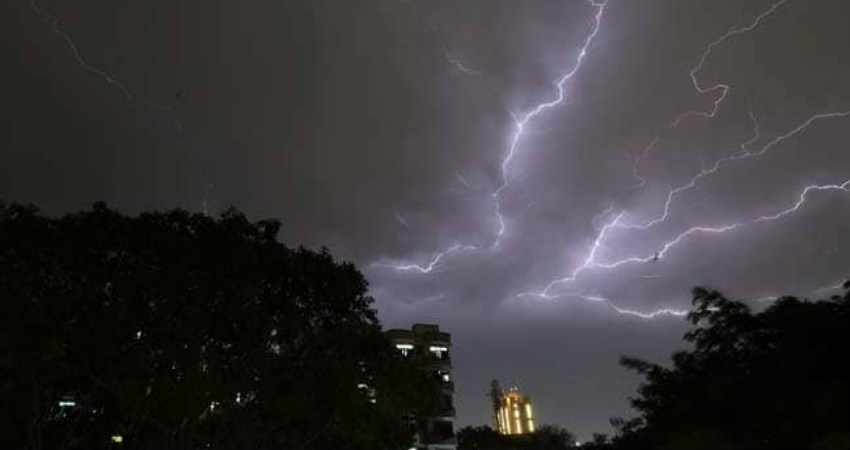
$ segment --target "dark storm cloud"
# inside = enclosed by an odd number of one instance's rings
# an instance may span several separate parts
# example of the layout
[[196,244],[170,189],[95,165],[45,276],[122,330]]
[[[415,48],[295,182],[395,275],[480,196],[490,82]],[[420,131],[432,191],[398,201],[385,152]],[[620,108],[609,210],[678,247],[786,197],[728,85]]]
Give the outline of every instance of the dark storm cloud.
[[[637,379],[615,366],[621,353],[660,359],[681,345],[682,320],[671,316],[646,319],[617,313],[603,298],[622,309],[645,313],[661,308],[686,309],[689,287],[704,283],[747,298],[813,291],[839,281],[850,270],[850,194],[836,190],[811,192],[796,213],[724,233],[693,233],[657,261],[583,271],[575,281],[554,286],[552,300],[515,295],[535,291],[581,267],[604,225],[622,211],[630,224],[648,221],[662,213],[667,194],[719,159],[736,155],[753,135],[752,111],[761,137],[747,147],[754,151],[820,113],[850,110],[850,6],[844,1],[788,0],[752,31],[734,36],[714,48],[698,75],[702,87],[724,84],[732,87],[712,120],[692,114],[671,130],[663,128],[684,111],[710,111],[719,92],[698,95],[688,75],[707,45],[731,28],[744,26],[772,5],[767,1],[608,1],[600,29],[581,68],[565,87],[565,101],[527,126],[507,171],[509,186],[500,197],[507,231],[499,246],[492,247],[498,230],[493,193],[502,183],[501,164],[514,131],[514,119],[557,93],[553,82],[572,68],[593,25],[594,8],[580,0],[408,0],[209,2],[37,2],[42,9],[56,16],[88,64],[112,75],[138,99],[132,103],[102,77],[82,68],[63,41],[25,0],[1,6],[5,141],[0,157],[0,198],[40,204],[50,212],[70,211],[103,199],[126,211],[178,207],[216,211],[233,204],[256,217],[281,217],[284,242],[326,246],[361,265],[370,279],[383,321],[393,327],[431,319],[455,334],[459,422],[488,422],[484,391],[490,378],[519,382],[536,400],[543,422],[560,422],[584,435],[606,428],[609,415],[627,414],[626,399]],[[774,214],[793,206],[806,185],[839,183],[850,179],[850,117],[816,120],[803,132],[779,143],[763,156],[731,162],[675,199],[668,220],[648,230],[612,230],[597,253],[599,263],[651,255],[693,226],[718,227]],[[384,264],[426,264],[451,245],[476,247],[447,255],[428,273],[395,271]],[[645,185],[635,189],[634,161],[655,138],[660,139],[637,166]],[[145,99],[174,111],[149,108]]]

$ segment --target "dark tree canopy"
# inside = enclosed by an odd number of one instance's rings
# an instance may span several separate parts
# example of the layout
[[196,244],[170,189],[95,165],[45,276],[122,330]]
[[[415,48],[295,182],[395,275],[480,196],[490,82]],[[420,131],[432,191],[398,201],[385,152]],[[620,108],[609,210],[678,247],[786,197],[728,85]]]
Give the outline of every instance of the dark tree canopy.
[[575,440],[573,435],[562,427],[551,425],[545,425],[538,428],[535,432],[524,435],[512,436],[506,436],[499,433],[487,425],[474,427],[470,426],[461,429],[458,433],[458,450],[565,450],[573,447]]
[[216,218],[180,211],[124,216],[99,203],[92,210],[57,218],[42,217],[33,207],[0,205],[0,448],[104,448],[112,445],[112,436],[121,436],[126,449],[263,448],[288,449],[363,449],[408,448],[412,433],[402,418],[411,412],[425,417],[437,402],[437,385],[399,357],[381,332],[364,277],[349,263],[337,263],[326,251],[292,250],[276,241],[278,223],[271,221],[250,222],[243,214],[231,210]]
[[628,357],[622,360],[623,365],[642,374],[646,379],[631,403],[641,415],[632,421],[615,421],[620,431],[616,449],[850,449],[850,367],[847,363],[847,349],[850,336],[850,291],[843,296],[817,302],[803,301],[793,297],[782,297],[762,312],[754,313],[743,303],[727,299],[717,292],[696,287],[693,299],[694,307],[688,318],[695,327],[684,336],[692,345],[692,350],[674,353],[672,369]]

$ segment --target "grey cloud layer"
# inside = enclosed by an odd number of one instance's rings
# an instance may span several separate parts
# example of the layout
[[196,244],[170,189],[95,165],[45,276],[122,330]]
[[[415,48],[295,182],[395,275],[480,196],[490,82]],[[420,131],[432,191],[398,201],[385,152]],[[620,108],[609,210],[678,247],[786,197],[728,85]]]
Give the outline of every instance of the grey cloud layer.
[[[762,297],[782,293],[810,293],[847,275],[850,268],[850,192],[814,191],[796,214],[722,234],[696,233],[657,261],[583,271],[575,281],[555,286],[552,300],[515,295],[538,290],[581,267],[602,227],[622,211],[626,223],[642,223],[662,214],[668,193],[720,159],[732,156],[753,136],[752,111],[761,137],[747,148],[755,150],[819,113],[850,110],[850,6],[845,2],[788,0],[752,32],[735,36],[715,48],[698,74],[702,87],[725,83],[731,88],[713,120],[691,115],[673,130],[662,128],[685,110],[709,111],[717,95],[697,95],[688,75],[707,45],[731,28],[744,26],[772,5],[767,1],[609,1],[598,34],[579,73],[565,85],[565,102],[529,125],[509,167],[510,186],[501,197],[507,231],[498,248],[490,248],[498,229],[492,194],[502,183],[500,168],[518,116],[557,93],[551,83],[571,68],[593,24],[593,8],[580,0],[484,0],[217,2],[62,3],[44,0],[36,4],[57,17],[88,63],[113,75],[135,94],[174,110],[184,128],[175,130],[170,115],[133,101],[76,62],[64,42],[25,1],[4,3],[0,10],[5,37],[0,54],[9,69],[0,93],[7,100],[6,141],[0,153],[0,198],[38,203],[51,212],[74,210],[101,199],[127,211],[179,207],[217,211],[232,204],[258,217],[280,217],[283,241],[328,247],[361,265],[369,276],[384,322],[402,326],[416,320],[437,320],[456,334],[459,420],[463,423],[488,421],[483,391],[490,376],[519,381],[537,399],[545,421],[561,422],[585,435],[605,428],[608,415],[626,413],[625,399],[636,380],[615,366],[620,353],[660,358],[676,347],[684,324],[674,316],[649,320],[619,314],[601,299],[635,312],[687,308],[689,287],[705,283],[739,296]],[[612,230],[597,253],[598,264],[655,254],[673,237],[695,226],[717,227],[777,213],[793,205],[806,185],[838,183],[850,179],[850,117],[821,120],[761,156],[732,161],[675,198],[668,220],[648,230]],[[452,244],[478,247],[447,255],[427,274],[394,271],[380,263],[426,264]],[[635,189],[634,161],[655,138],[660,139],[637,166],[646,185]]]

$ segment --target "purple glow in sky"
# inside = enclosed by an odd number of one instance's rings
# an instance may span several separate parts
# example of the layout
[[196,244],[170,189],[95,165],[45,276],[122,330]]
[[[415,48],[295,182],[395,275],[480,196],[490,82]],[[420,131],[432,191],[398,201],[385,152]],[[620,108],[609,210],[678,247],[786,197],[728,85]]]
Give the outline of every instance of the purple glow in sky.
[[0,16],[7,39],[0,48],[7,71],[2,94],[7,101],[6,142],[0,154],[0,199],[36,203],[52,214],[79,209],[101,199],[126,212],[177,207],[214,214],[233,204],[254,217],[280,217],[282,242],[322,247],[358,264],[368,276],[382,322],[390,327],[433,321],[454,334],[458,423],[485,423],[490,419],[485,391],[490,378],[519,382],[535,400],[541,422],[560,423],[583,437],[608,429],[608,417],[629,414],[627,400],[638,379],[616,366],[620,354],[662,360],[680,346],[691,286],[705,285],[760,305],[780,294],[824,296],[850,273],[850,6],[844,0],[653,0],[638,2],[619,0],[354,0],[123,2],[24,0],[3,3]]

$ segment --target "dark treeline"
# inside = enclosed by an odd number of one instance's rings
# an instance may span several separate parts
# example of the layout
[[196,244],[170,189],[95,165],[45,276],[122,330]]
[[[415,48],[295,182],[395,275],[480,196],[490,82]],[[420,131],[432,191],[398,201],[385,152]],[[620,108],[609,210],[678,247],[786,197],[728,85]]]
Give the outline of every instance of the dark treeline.
[[[397,353],[380,329],[364,277],[352,265],[336,262],[328,253],[288,248],[276,241],[279,225],[273,221],[252,222],[233,210],[214,218],[178,211],[127,217],[103,206],[58,218],[45,217],[29,206],[0,205],[0,449],[237,449],[372,450],[409,448],[415,432],[428,439],[420,419],[431,415],[442,406],[439,383]],[[691,349],[675,353],[669,367],[626,357],[621,364],[645,377],[632,401],[637,417],[613,420],[614,436],[596,436],[582,448],[620,450],[850,449],[850,369],[845,360],[850,328],[850,283],[844,295],[814,302],[784,296],[759,313],[708,289],[695,288],[687,340]],[[486,426],[466,428],[458,432],[459,450],[561,450],[573,446],[575,438],[563,428],[547,426],[528,436],[505,438]]]
[[574,436],[562,427],[551,425],[544,425],[529,434],[508,436],[502,435],[487,425],[475,427],[469,426],[458,431],[458,449],[469,450],[564,450],[573,448],[576,442]]
[[[639,415],[629,420],[618,418],[611,420],[617,432],[611,437],[597,435],[581,448],[603,450],[774,450],[779,449],[850,450],[850,367],[847,363],[847,345],[850,340],[850,285],[848,281],[844,295],[813,302],[791,297],[781,297],[763,311],[754,314],[745,303],[727,299],[718,292],[696,287],[693,293],[693,307],[688,318],[693,327],[684,337],[693,349],[674,353],[671,368],[632,358],[621,359],[623,366],[642,375],[645,379],[631,403]],[[528,447],[496,434],[487,427],[488,433],[479,428],[466,428],[459,433],[459,450],[520,450]]]
[[850,366],[846,361],[850,330],[850,283],[845,283],[845,295],[813,302],[791,297],[781,297],[762,312],[754,313],[742,302],[729,300],[717,292],[699,288],[694,289],[693,307],[688,319],[694,327],[685,336],[693,350],[674,353],[670,368],[631,358],[623,358],[620,364],[646,377],[631,403],[640,415],[633,420],[617,420],[618,434],[614,440],[616,449],[850,449]]
[[57,218],[43,217],[34,208],[0,204],[0,449],[364,449],[406,449],[411,445],[414,427],[409,417],[427,417],[439,404],[439,384],[399,356],[381,331],[363,276],[350,264],[336,263],[328,253],[288,248],[276,241],[278,222],[252,222],[232,210],[215,219],[181,211],[127,217],[98,204],[89,211]]

